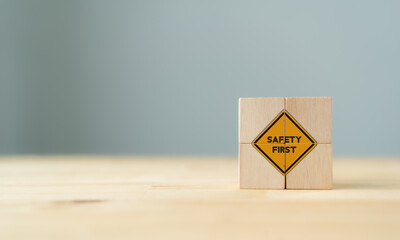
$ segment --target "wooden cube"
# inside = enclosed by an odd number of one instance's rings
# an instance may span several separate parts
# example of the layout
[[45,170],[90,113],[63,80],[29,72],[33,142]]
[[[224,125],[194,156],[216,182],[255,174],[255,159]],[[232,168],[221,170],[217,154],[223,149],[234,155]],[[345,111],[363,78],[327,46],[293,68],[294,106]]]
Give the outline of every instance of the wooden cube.
[[240,174],[240,188],[249,189],[285,189],[285,177],[277,170],[250,144],[239,144]]
[[239,98],[239,143],[245,143],[250,144],[271,121],[284,109],[285,105],[285,100],[282,96],[281,98]]
[[299,164],[286,174],[286,189],[333,189],[332,162],[332,144],[318,144],[308,155],[304,157]]
[[332,130],[332,97],[297,97],[293,98],[285,98],[285,108],[301,125],[316,141],[319,144],[331,144]]
[[332,180],[332,148],[331,144],[332,128],[332,97],[313,97],[309,98],[239,98],[239,151],[240,173],[240,188],[281,189],[331,189],[333,185]]

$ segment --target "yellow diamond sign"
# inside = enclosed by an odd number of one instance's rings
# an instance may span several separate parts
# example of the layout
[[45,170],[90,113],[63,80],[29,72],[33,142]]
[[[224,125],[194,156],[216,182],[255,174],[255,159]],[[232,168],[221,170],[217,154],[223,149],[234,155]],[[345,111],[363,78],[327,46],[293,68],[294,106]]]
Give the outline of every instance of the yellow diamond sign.
[[252,142],[253,147],[269,161],[281,174],[285,175],[289,173],[307,154],[313,150],[317,144],[313,137],[285,110],[282,110]]

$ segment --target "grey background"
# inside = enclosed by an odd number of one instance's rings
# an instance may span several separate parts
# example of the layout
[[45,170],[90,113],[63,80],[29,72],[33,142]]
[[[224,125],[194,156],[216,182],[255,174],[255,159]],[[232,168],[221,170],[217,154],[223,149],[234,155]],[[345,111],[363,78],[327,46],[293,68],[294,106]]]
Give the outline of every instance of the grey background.
[[237,154],[237,102],[239,97],[299,96],[333,96],[333,141],[335,155],[399,155],[400,89],[400,1],[124,1],[36,1],[0,0],[0,154],[40,153],[59,154],[81,153],[112,154]]

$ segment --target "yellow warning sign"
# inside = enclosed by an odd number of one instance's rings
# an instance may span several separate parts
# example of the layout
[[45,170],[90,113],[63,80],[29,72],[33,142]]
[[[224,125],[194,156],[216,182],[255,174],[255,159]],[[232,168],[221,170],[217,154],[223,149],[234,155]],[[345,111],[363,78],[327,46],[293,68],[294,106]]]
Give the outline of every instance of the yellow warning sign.
[[262,154],[281,174],[285,175],[291,171],[317,144],[314,139],[286,110],[282,110],[253,141],[252,144],[260,154]]

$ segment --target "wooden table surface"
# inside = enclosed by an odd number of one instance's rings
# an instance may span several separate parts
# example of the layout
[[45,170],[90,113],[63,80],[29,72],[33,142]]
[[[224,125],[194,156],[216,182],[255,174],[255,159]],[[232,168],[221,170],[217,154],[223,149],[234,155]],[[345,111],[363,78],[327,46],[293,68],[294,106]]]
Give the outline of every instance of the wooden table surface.
[[37,156],[7,157],[0,157],[0,239],[188,239],[379,239],[400,239],[400,158],[334,158],[334,190],[240,190],[238,186],[238,164],[235,157],[124,157],[102,156]]

